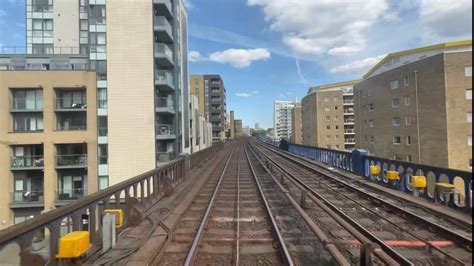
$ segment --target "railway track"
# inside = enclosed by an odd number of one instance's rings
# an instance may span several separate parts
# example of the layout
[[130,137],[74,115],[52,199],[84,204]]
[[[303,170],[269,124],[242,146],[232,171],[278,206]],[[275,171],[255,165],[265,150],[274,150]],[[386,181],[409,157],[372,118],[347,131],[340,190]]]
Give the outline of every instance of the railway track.
[[[451,230],[437,224],[430,219],[420,219],[418,215],[383,201],[374,193],[360,189],[349,183],[340,180],[316,170],[314,165],[300,159],[294,158],[253,142],[254,150],[268,165],[272,170],[282,175],[282,180],[289,180],[286,185],[294,195],[298,191],[305,191],[311,200],[307,207],[309,210],[330,209],[340,217],[332,215],[330,219],[315,216],[308,211],[312,218],[319,223],[332,238],[339,239],[339,247],[349,259],[356,257],[348,243],[357,243],[353,237],[359,234],[371,241],[377,243],[382,249],[399,263],[403,265],[463,265],[472,264],[472,240],[467,235],[470,231],[462,226],[450,225]],[[350,227],[342,226],[345,222],[352,226],[351,234],[346,234]],[[358,236],[356,240],[365,243]],[[336,220],[340,222],[330,226]],[[359,233],[352,230],[357,229]],[[346,232],[340,229],[345,228]]]
[[182,216],[173,231],[171,243],[167,247],[159,265],[294,265],[278,226],[251,170],[243,145],[239,143],[226,160],[226,164],[223,170],[212,175],[188,209]]

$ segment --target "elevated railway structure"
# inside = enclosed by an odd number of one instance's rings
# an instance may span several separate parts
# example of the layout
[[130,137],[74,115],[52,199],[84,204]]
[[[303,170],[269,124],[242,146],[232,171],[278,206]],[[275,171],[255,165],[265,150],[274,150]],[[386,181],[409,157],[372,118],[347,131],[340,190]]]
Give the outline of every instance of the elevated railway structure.
[[[0,262],[15,265],[280,265],[472,265],[472,220],[463,209],[453,209],[379,185],[354,174],[354,162],[344,171],[312,159],[277,148],[261,141],[244,138],[219,145],[186,158],[182,158],[156,169],[10,228],[0,231]],[[110,213],[114,214],[115,225],[106,224]],[[80,243],[85,239],[86,245]]]

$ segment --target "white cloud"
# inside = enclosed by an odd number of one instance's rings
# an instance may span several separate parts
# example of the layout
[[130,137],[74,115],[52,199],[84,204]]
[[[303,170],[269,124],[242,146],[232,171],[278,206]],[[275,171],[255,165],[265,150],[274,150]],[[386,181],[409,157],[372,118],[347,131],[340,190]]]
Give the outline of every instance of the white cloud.
[[[328,53],[332,55],[347,54],[355,53],[365,49],[367,41],[364,35],[365,31],[376,23],[378,19],[383,17],[389,7],[388,0],[367,0],[363,1],[343,0],[336,1],[326,0],[306,0],[302,1],[292,0],[248,0],[248,5],[262,7],[267,21],[271,23],[270,28],[271,30],[283,33],[283,42],[291,48],[295,54],[303,55],[320,55]],[[395,19],[395,14],[387,19]]]
[[297,71],[298,77],[299,75],[300,80],[302,83],[303,84],[308,85],[308,82],[303,73],[301,68],[299,60],[295,60]]
[[252,94],[258,94],[260,92],[258,90],[254,90],[253,92],[252,90]]
[[359,60],[333,68],[329,71],[332,73],[336,73],[351,72],[357,71],[359,73],[363,73],[368,70],[382,60],[386,55],[379,55],[379,56],[367,58],[365,59]]
[[472,38],[472,0],[457,0],[453,1],[445,0],[420,0],[419,4],[420,12],[419,17],[425,37],[436,40],[440,38],[449,38],[453,39],[460,38]]
[[239,97],[250,97],[254,95],[251,93],[236,93],[235,95]]
[[234,67],[239,68],[245,68],[250,66],[253,61],[266,60],[272,58],[270,53],[267,49],[260,48],[256,49],[230,49],[223,51],[213,53],[209,55],[209,60],[215,62],[226,64],[229,64]]
[[202,60],[202,56],[201,56],[200,52],[194,51],[190,51],[188,55],[188,58],[190,62],[196,62]]

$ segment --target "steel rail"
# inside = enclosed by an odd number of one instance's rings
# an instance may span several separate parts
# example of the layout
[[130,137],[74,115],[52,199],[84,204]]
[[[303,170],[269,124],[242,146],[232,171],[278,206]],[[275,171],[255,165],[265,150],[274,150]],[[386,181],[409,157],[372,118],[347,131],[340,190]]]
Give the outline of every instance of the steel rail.
[[[323,202],[310,193],[309,192],[308,197],[314,202],[339,224],[343,228],[351,234],[359,241],[363,244],[367,244],[371,245],[375,243],[370,240],[354,227],[342,218],[335,212],[330,208]],[[381,249],[379,247],[372,252],[388,265],[399,265],[397,262]],[[296,181],[290,177],[286,178],[297,187],[301,191],[309,191]],[[277,179],[270,173],[269,173],[280,188],[280,189],[285,190]],[[309,226],[312,227],[314,223],[308,215],[309,222]],[[301,214],[304,219],[307,215],[305,211],[301,210],[303,213]],[[326,240],[328,244],[333,243],[338,243],[338,241],[332,241]],[[261,161],[255,153],[252,149],[252,151],[258,160]],[[264,166],[263,166],[268,172],[269,170]],[[294,198],[289,199],[294,201]],[[299,209],[299,206],[295,208]],[[284,193],[289,193],[288,191]]]
[[216,197],[223,179],[227,171],[227,169],[232,158],[235,152],[235,150],[233,150],[229,157],[227,161],[220,177],[218,183],[215,188],[209,204],[199,228],[197,233],[194,239],[191,247],[186,257],[186,259],[184,265],[188,266],[192,265],[195,256],[197,251],[198,245],[201,239],[203,234],[212,209],[214,205]]
[[238,157],[237,160],[237,207],[237,217],[236,221],[237,225],[236,236],[236,256],[235,254],[236,260],[235,265],[240,265],[240,161]]
[[280,243],[281,248],[285,257],[285,259],[287,263],[287,265],[292,266],[294,265],[294,263],[289,252],[279,228],[268,203],[264,194],[256,173],[256,172],[252,164],[247,151],[247,150],[246,146],[244,149],[246,156],[248,162],[253,176],[259,189],[260,195],[265,205],[268,214],[272,222],[273,227]]
[[385,244],[385,242],[370,232],[356,221],[340,210],[335,205],[331,203],[321,195],[315,191],[306,184],[297,178],[289,171],[280,165],[273,159],[268,155],[261,151],[262,154],[278,168],[283,172],[289,176],[294,180],[304,187],[315,196],[321,200],[330,208],[335,212],[342,218],[362,233],[366,237],[371,241],[377,243],[382,249],[384,251],[402,265],[413,265],[413,263],[403,256],[393,248]]
[[[380,218],[378,219],[384,220],[388,223],[394,226],[394,228],[398,228],[399,230],[403,231],[415,239],[422,242],[423,243],[431,248],[437,251],[445,256],[450,258],[450,259],[455,261],[461,265],[465,264],[464,263],[463,261],[455,257],[447,252],[443,250],[439,247],[435,245],[433,245],[430,241],[422,239],[424,238],[422,237],[417,235],[399,226],[388,218],[384,217],[380,215],[363,204],[359,203],[359,202],[343,193],[336,190],[336,189],[332,188],[327,184],[323,181],[318,183],[322,184],[330,190],[353,202],[366,210],[371,213]],[[303,184],[306,184],[302,181],[299,181]]]
[[264,169],[271,177],[277,186],[280,190],[285,196],[298,213],[303,219],[306,224],[309,228],[315,235],[324,245],[328,250],[336,261],[342,266],[351,265],[333,243],[330,242],[322,230],[315,223],[290,194],[290,192],[285,188],[282,185],[270,172],[270,171],[263,163],[252,148],[249,149]]
[[[414,213],[399,207],[391,203],[387,202],[383,202],[383,206],[384,205],[402,214],[412,218],[415,222],[419,222],[424,224],[434,229],[439,231],[442,235],[451,240],[457,243],[461,246],[468,250],[472,250],[472,238],[459,234],[441,225],[432,222]],[[359,188],[352,186],[345,181],[339,179],[330,175],[332,174],[322,167],[314,164],[308,165],[310,162],[303,161],[303,162],[291,157],[290,156],[279,151],[274,150],[264,145],[260,144],[259,145],[268,150],[272,152],[312,171],[320,174],[357,193],[362,194],[368,197],[373,201],[380,202],[380,199],[378,199],[374,196],[364,191]],[[428,243],[429,246],[444,254],[445,252],[439,249],[439,248]],[[390,199],[395,200],[391,196]],[[444,255],[450,256],[448,253]],[[321,170],[315,168],[317,168],[323,169]],[[426,211],[430,212],[429,211],[422,208]]]

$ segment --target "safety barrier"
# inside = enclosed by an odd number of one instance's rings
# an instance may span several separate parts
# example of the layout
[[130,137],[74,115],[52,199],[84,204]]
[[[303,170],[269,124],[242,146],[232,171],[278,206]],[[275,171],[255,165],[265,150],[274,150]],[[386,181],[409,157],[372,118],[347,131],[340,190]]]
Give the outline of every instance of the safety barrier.
[[[175,160],[165,165],[130,179],[96,193],[89,195],[66,206],[49,211],[27,221],[0,231],[0,252],[7,246],[17,245],[17,249],[21,251],[19,255],[22,265],[57,265],[56,259],[60,237],[68,232],[81,231],[88,231],[90,235],[90,240],[100,246],[102,227],[101,221],[105,210],[112,208],[124,210],[124,225],[131,225],[139,223],[143,218],[143,213],[149,209],[165,196],[169,196],[175,186],[184,181],[189,171],[198,167],[198,162],[208,161],[212,157],[222,148],[222,144],[217,144],[212,147],[187,157]],[[44,245],[41,249],[37,247]]]
[[[381,185],[407,193],[415,195],[437,203],[441,203],[454,209],[468,213],[472,213],[472,173],[465,171],[411,163],[370,156],[365,150],[356,150],[352,152],[348,152],[288,143],[284,141],[277,143],[268,138],[258,138],[258,140],[280,148],[294,154],[308,158],[325,164],[331,167],[340,169],[363,177],[367,180],[372,181]],[[427,185],[426,189],[417,189],[412,187],[412,176],[419,176],[426,177]],[[436,193],[436,186],[444,185],[453,186],[453,191],[450,193]],[[400,178],[397,182],[391,182],[387,176],[389,171],[397,171]],[[371,176],[370,166],[379,166],[381,171],[379,175]]]

